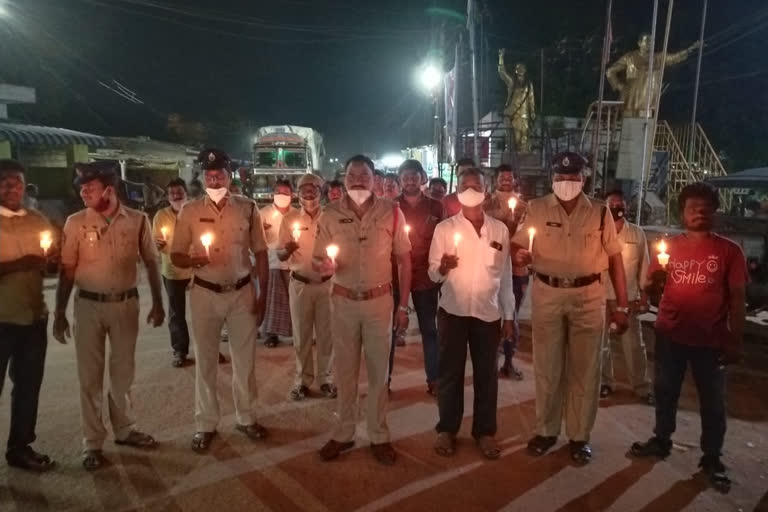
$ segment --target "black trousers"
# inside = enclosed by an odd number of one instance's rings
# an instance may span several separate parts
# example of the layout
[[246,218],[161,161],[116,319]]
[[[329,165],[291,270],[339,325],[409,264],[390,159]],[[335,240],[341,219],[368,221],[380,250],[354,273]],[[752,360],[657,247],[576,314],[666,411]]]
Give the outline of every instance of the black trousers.
[[496,364],[498,347],[500,339],[500,321],[486,322],[476,318],[456,316],[448,313],[441,308],[438,313],[438,335],[440,347],[439,358],[439,390],[438,395],[439,421],[436,428],[438,432],[458,433],[463,418],[464,408],[464,389],[465,369],[468,345],[473,368],[474,406],[472,436],[476,438],[495,435],[497,428],[497,406],[498,384]]
[[2,394],[6,371],[9,367],[9,376],[13,386],[11,393],[11,422],[7,448],[8,453],[19,450],[33,443],[36,438],[35,432],[37,419],[39,394],[43,377],[47,345],[46,329],[47,318],[28,326],[0,323],[0,394]]
[[655,390],[656,402],[655,409],[656,415],[655,436],[668,441],[676,428],[676,417],[682,384],[689,363],[697,390],[699,400],[701,424],[700,446],[705,455],[716,457],[721,455],[726,428],[725,385],[725,371],[719,363],[720,350],[713,348],[689,346],[674,342],[657,332],[655,348]]
[[171,340],[171,345],[174,352],[186,355],[189,353],[190,336],[185,314],[186,308],[186,291],[190,281],[189,279],[179,280],[173,280],[162,277],[168,298],[169,307],[168,323]]

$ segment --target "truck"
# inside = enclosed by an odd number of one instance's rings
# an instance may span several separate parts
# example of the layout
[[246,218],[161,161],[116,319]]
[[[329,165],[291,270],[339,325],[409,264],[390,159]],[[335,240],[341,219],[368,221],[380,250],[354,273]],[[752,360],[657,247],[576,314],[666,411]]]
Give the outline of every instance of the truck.
[[258,128],[253,146],[253,181],[250,191],[252,197],[259,203],[272,202],[272,189],[275,182],[279,179],[287,179],[293,182],[294,187],[301,175],[308,173],[322,174],[325,151],[322,134],[312,128],[292,125],[277,125]]

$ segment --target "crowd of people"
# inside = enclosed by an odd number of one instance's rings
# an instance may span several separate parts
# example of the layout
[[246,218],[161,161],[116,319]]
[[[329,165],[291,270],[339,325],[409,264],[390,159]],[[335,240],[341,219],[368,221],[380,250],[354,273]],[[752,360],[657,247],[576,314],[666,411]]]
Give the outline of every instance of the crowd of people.
[[[498,378],[524,378],[512,361],[519,338],[518,311],[530,287],[537,427],[526,448],[532,456],[542,456],[558,442],[563,422],[572,460],[586,465],[593,456],[590,440],[600,399],[614,392],[611,342],[621,343],[630,384],[641,401],[656,407],[654,437],[631,446],[633,456],[669,456],[682,379],[690,362],[701,405],[703,469],[720,487],[730,484],[721,457],[726,422],[724,389],[725,365],[739,361],[744,322],[745,261],[740,246],[712,232],[712,218],[720,203],[716,192],[703,182],[687,186],[678,197],[684,233],[666,240],[669,253],[651,258],[643,230],[626,219],[627,204],[622,190],[609,191],[602,202],[583,194],[588,164],[578,153],[557,154],[551,165],[553,193],[525,202],[516,170],[505,164],[486,174],[467,158],[457,163],[457,190],[449,195],[446,181],[428,177],[418,160],[406,160],[393,175],[377,171],[369,158],[360,154],[347,160],[343,181],[326,182],[313,174],[274,183],[274,203],[260,209],[232,183],[227,154],[214,148],[200,153],[204,194],[194,199],[183,179],[170,180],[165,191],[170,204],[150,221],[145,214],[122,205],[117,195],[118,175],[111,163],[78,164],[78,186],[85,208],[69,217],[60,235],[38,210],[24,206],[25,170],[17,161],[0,160],[0,387],[11,362],[11,427],[6,454],[9,465],[43,472],[56,463],[32,448],[46,350],[48,310],[43,299],[42,269],[53,259],[61,266],[53,314],[53,337],[64,344],[71,335],[67,306],[74,289],[74,341],[79,379],[84,469],[97,470],[107,461],[102,448],[107,436],[101,401],[105,392],[115,443],[143,449],[156,447],[155,438],[137,429],[130,402],[139,319],[137,264],[145,266],[152,299],[146,321],[157,328],[166,321],[162,290],[166,289],[172,366],[184,368],[193,349],[195,369],[195,428],[190,447],[203,454],[214,442],[220,418],[216,384],[222,334],[229,343],[237,430],[256,442],[269,434],[258,421],[255,379],[259,330],[267,348],[292,338],[296,373],[287,397],[297,401],[316,396],[337,400],[337,421],[329,440],[318,452],[323,461],[335,459],[354,446],[361,358],[367,367],[366,425],[373,457],[386,466],[397,461],[386,419],[395,348],[403,343],[413,305],[422,337],[426,392],[437,398],[438,414],[434,451],[443,456],[453,455],[462,420],[467,351],[473,364],[473,414],[471,434],[484,458],[495,459],[502,454],[496,441]],[[658,302],[654,382],[649,378],[640,317]],[[109,383],[104,383],[104,364],[109,366]]]

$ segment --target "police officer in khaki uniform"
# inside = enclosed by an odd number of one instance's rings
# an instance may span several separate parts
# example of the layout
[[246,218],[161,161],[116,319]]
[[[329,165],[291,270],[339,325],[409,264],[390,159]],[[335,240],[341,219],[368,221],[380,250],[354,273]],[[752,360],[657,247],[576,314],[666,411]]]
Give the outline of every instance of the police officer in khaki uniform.
[[102,420],[102,407],[105,354],[105,341],[108,334],[110,343],[108,405],[110,419],[117,444],[147,449],[156,445],[151,436],[134,429],[130,393],[135,371],[135,349],[139,325],[139,306],[137,286],[137,263],[140,259],[145,264],[152,296],[152,307],[146,321],[156,327],[163,323],[162,288],[158,264],[158,255],[147,214],[125,207],[118,199],[116,189],[118,182],[115,165],[111,163],[78,164],[80,195],[87,209],[71,215],[64,225],[61,261],[62,265],[57,292],[53,330],[55,338],[63,343],[70,334],[66,311],[73,284],[78,288],[74,306],[74,334],[80,390],[80,399],[84,449],[83,467],[88,470],[98,469],[106,462],[101,449],[107,433]]
[[[230,194],[229,157],[222,150],[206,149],[198,157],[203,169],[206,196],[186,204],[179,214],[171,251],[172,262],[179,268],[194,268],[193,284],[190,293],[191,316],[196,358],[195,434],[192,441],[192,449],[197,452],[206,452],[215,434],[220,415],[216,390],[220,334],[225,323],[228,327],[231,356],[234,403],[237,420],[236,429],[254,440],[265,438],[268,432],[255,419],[256,394],[253,386],[256,336],[264,311],[264,292],[267,288],[267,248],[261,218],[255,202],[243,196]],[[257,296],[251,277],[251,252],[255,255],[260,292]]]
[[[312,261],[318,222],[321,213],[320,198],[323,180],[314,174],[304,174],[297,183],[301,209],[291,211],[282,219],[278,244],[278,259],[288,262],[290,270],[289,295],[294,347],[296,358],[296,375],[290,395],[293,400],[301,400],[309,396],[309,386],[315,381],[324,397],[335,398],[338,392],[331,382],[331,359],[332,354],[330,276],[322,276],[313,269]],[[317,368],[313,363],[312,353],[313,341],[316,341]]]
[[[620,247],[610,213],[604,205],[590,200],[582,192],[586,162],[580,155],[568,152],[554,156],[552,167],[554,193],[530,202],[525,223],[512,238],[515,264],[530,265],[534,274],[532,289],[532,319],[534,363],[536,390],[537,434],[528,444],[530,454],[542,455],[554,445],[560,432],[563,410],[572,459],[581,465],[590,461],[592,453],[589,439],[596,415],[599,396],[601,340],[605,310],[605,290],[600,277],[607,268],[617,297],[617,307],[610,318],[620,333],[627,329],[628,307],[625,277]],[[532,252],[528,252],[530,227],[535,229]]]
[[[318,223],[318,232],[313,255],[315,268],[323,275],[333,275],[332,295],[335,373],[338,387],[338,423],[331,440],[319,451],[323,460],[336,459],[342,451],[353,448],[357,413],[358,383],[361,348],[364,352],[368,377],[367,424],[373,455],[382,465],[394,464],[396,455],[389,441],[389,431],[386,423],[388,364],[391,342],[393,308],[391,255],[395,255],[399,265],[400,302],[395,313],[395,330],[404,331],[408,324],[407,312],[411,278],[410,243],[406,234],[404,216],[396,203],[372,195],[374,184],[374,163],[362,154],[350,159],[345,165],[347,197],[326,207]],[[327,248],[331,245],[338,246],[338,254],[333,260],[327,256]]]

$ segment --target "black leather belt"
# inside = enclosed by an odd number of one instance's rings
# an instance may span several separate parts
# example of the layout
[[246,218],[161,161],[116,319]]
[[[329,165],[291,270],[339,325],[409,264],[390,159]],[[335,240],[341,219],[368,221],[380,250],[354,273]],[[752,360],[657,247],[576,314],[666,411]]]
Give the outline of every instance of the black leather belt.
[[194,279],[194,284],[215,292],[218,293],[224,293],[239,290],[248,284],[251,280],[251,276],[246,276],[238,280],[236,283],[228,285],[223,285],[212,283],[195,276]]
[[600,274],[596,274],[575,278],[562,278],[554,277],[543,274],[537,272],[536,275],[541,281],[555,288],[577,288],[587,286],[602,279]]
[[318,284],[327,282],[332,276],[323,276],[320,281],[314,281],[302,275],[295,272],[291,272],[291,277],[296,280],[305,284]]
[[83,290],[78,290],[78,297],[97,302],[122,302],[132,298],[138,298],[138,291],[135,287],[124,292],[118,293],[100,293]]

